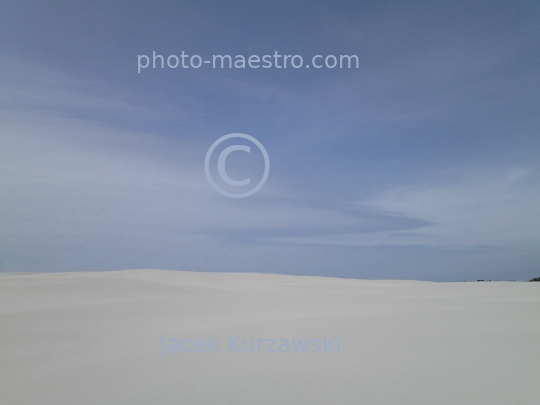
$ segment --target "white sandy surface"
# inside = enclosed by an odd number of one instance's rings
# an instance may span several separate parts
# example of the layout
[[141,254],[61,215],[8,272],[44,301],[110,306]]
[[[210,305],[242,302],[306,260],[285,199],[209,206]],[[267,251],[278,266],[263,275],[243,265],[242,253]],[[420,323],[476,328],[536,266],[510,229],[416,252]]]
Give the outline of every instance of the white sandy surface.
[[[373,281],[257,274],[203,273],[149,270],[111,272],[32,274],[0,274],[0,404],[58,405],[63,404],[376,404],[424,404],[519,405],[540,403],[540,283],[508,282],[459,283],[438,283],[407,281]],[[229,350],[229,335],[248,341],[260,339],[309,340],[339,337],[339,350],[313,351],[266,352],[265,345],[251,353]],[[208,340],[210,334],[218,351],[194,351],[195,339]],[[166,343],[185,341],[184,350],[162,352],[161,339]]]

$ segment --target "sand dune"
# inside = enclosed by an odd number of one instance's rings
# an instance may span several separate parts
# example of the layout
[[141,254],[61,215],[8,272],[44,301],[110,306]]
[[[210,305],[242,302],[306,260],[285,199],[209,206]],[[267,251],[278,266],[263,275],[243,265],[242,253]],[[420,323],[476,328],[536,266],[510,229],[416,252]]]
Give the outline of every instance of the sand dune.
[[487,283],[438,283],[407,281],[372,281],[256,274],[204,273],[146,270],[111,272],[38,274],[0,274],[0,404],[416,404],[537,404],[540,397],[540,283],[495,282]]

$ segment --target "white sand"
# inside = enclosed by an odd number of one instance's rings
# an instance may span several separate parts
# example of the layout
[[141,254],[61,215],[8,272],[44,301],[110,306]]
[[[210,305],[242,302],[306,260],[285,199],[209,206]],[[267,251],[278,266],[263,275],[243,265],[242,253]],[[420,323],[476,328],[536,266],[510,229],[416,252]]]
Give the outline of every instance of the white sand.
[[[363,404],[469,404],[480,405],[539,404],[540,396],[540,283],[507,282],[463,283],[437,283],[406,281],[372,281],[252,274],[227,274],[142,270],[100,273],[0,274],[0,404],[56,404]],[[229,352],[228,335],[251,339],[295,339],[340,338],[340,352],[333,343],[334,352],[294,352],[265,352],[271,341],[253,353]],[[165,341],[191,339],[186,348],[192,352],[165,353],[160,357],[162,334]],[[210,333],[219,352],[195,353],[192,342],[198,338],[207,340]]]

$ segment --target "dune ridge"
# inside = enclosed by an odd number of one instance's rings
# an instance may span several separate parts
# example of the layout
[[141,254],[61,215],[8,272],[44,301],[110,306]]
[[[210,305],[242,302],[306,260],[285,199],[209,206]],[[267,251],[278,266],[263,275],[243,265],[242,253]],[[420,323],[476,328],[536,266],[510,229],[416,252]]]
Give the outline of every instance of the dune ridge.
[[[327,404],[331,403],[348,404],[536,404],[540,394],[536,379],[540,372],[540,321],[540,293],[537,283],[496,282],[488,283],[444,283],[392,280],[361,280],[248,273],[206,273],[158,270],[128,270],[108,272],[97,272],[0,274],[0,404],[211,404]],[[279,339],[289,341],[289,351],[278,350]],[[323,339],[334,340],[332,350],[323,351]],[[310,341],[305,352],[297,342]],[[322,350],[312,350],[318,338]],[[274,338],[273,351],[267,351]]]

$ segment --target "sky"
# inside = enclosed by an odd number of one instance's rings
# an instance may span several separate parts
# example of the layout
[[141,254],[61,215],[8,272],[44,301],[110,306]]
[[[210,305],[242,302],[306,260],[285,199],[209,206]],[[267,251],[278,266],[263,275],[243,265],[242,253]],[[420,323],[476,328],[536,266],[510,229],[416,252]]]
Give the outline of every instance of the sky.
[[[258,272],[374,279],[413,279],[437,281],[462,281],[482,279],[524,280],[540,276],[540,11],[540,3],[531,1],[136,1],[5,1],[0,2],[0,272],[92,271],[142,268],[226,272]],[[257,139],[267,151],[270,163],[269,177],[260,190],[246,198],[227,198],[212,188],[205,175],[204,162],[208,149],[218,138],[231,133],[247,134]],[[193,54],[211,62],[213,55],[275,55],[301,55],[302,67],[238,68],[189,67]],[[261,152],[245,139],[222,142],[221,146],[251,145],[251,152],[234,151],[227,157],[227,173],[234,180],[250,177],[255,185],[261,178],[265,167]],[[138,69],[139,55],[154,55],[186,55],[189,68],[160,66]],[[358,55],[358,67],[329,68],[323,65],[326,55]],[[217,157],[213,155],[211,173],[217,180]],[[316,54],[323,68],[308,67]]]

